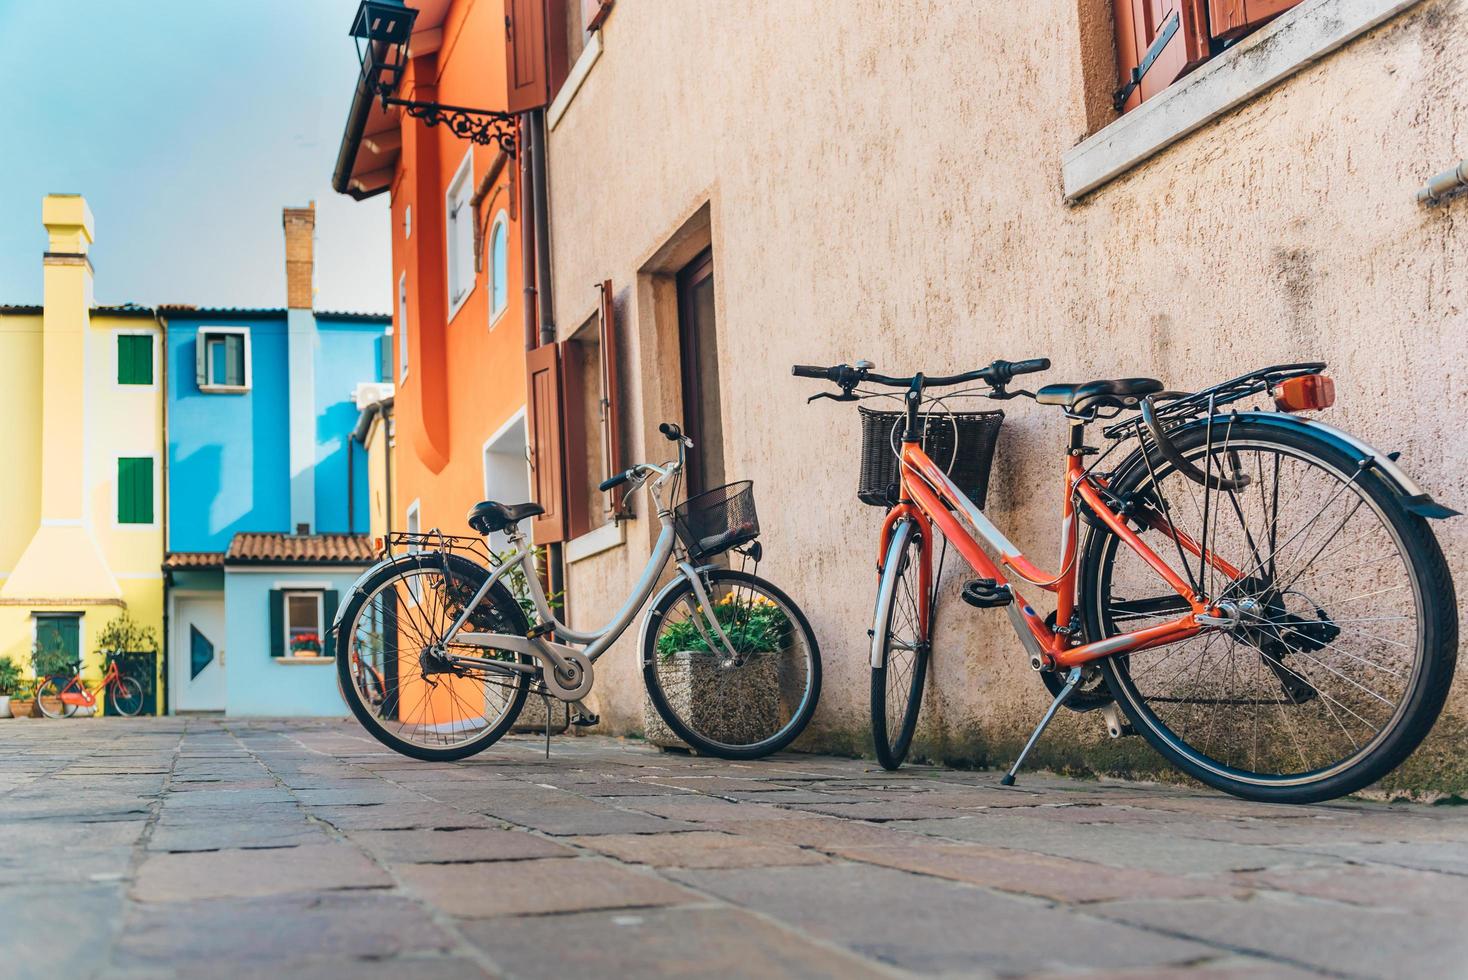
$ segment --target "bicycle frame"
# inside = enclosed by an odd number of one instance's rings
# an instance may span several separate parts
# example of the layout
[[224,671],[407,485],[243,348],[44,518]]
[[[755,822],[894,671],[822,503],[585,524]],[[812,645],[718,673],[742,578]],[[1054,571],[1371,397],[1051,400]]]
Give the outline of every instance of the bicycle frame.
[[[674,587],[680,579],[688,581],[701,608],[714,608],[696,568],[678,542],[672,509],[663,503],[659,490],[681,473],[684,463],[684,444],[680,439],[678,459],[660,466],[642,463],[640,476],[633,478],[630,494],[646,483],[660,523],[660,531],[649,559],[626,601],[608,623],[593,631],[577,631],[559,620],[549,604],[536,569],[534,551],[517,527],[511,526],[508,536],[512,551],[476,593],[441,641],[525,654],[537,660],[538,666],[452,654],[452,662],[498,673],[539,673],[547,662],[562,672],[568,670],[569,662],[584,658],[594,664],[625,632],[652,595],[670,559],[674,559],[679,574],[663,591]],[[527,637],[511,634],[460,632],[489,591],[517,567],[521,569],[540,622]],[[714,636],[698,624],[711,646],[719,645],[732,658],[735,653],[716,616],[703,616]],[[647,482],[654,473],[658,479]]]
[[[1064,671],[1112,655],[1168,644],[1197,635],[1210,626],[1197,618],[1217,613],[1172,567],[1150,548],[1104,500],[1104,480],[1086,474],[1082,461],[1082,422],[1074,421],[1064,477],[1060,573],[1052,576],[1033,564],[948,477],[924,451],[919,441],[903,440],[900,456],[900,502],[889,511],[882,526],[878,562],[885,575],[894,531],[901,521],[911,521],[929,542],[935,526],[979,574],[1010,590],[1014,600],[1007,605],[1012,627],[1039,667]],[[1076,609],[1079,537],[1075,502],[1077,498],[1187,603],[1188,612],[1172,621],[1080,645],[1072,645],[1069,627]],[[1177,541],[1183,549],[1205,560],[1231,580],[1241,576],[1239,570],[1160,518],[1149,518],[1150,526]],[[1057,594],[1055,630],[1024,600],[1001,569],[1002,565],[1027,584]],[[919,618],[923,637],[930,635],[932,594],[931,548],[923,548],[919,573]],[[874,635],[871,656],[872,667],[884,667],[882,638]],[[985,552],[978,539],[999,555],[997,563]],[[962,515],[979,537],[969,532],[955,514]]]
[[59,696],[62,703],[80,707],[94,707],[97,703],[97,694],[104,690],[110,690],[120,683],[120,673],[116,660],[110,661],[101,681],[96,688],[88,688],[82,680],[80,673],[73,676],[63,688]]

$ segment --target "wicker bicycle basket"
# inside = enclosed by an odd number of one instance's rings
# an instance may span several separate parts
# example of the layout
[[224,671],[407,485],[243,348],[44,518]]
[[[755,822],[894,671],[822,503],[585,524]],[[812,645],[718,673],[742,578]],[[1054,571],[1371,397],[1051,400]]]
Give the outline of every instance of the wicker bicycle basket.
[[754,540],[760,533],[752,489],[752,481],[739,481],[704,492],[690,498],[674,510],[676,532],[693,559],[706,559]]
[[[1001,411],[934,413],[924,416],[922,445],[927,455],[948,474],[958,488],[979,507],[984,506],[997,438],[1005,414]],[[903,412],[873,411],[860,406],[862,437],[858,498],[868,505],[886,508],[897,503],[900,477],[899,464],[893,446],[900,446],[905,417]]]

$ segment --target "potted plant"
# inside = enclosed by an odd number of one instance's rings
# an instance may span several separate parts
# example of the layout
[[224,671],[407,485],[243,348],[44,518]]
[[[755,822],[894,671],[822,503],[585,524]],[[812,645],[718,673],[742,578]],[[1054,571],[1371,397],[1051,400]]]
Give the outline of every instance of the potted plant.
[[24,681],[21,669],[11,657],[0,658],[0,719],[12,717],[12,710],[11,703],[13,698],[20,694]]
[[293,656],[298,657],[322,657],[322,644],[319,636],[314,633],[298,633],[291,638],[290,648]]
[[[79,665],[73,655],[59,647],[47,647],[38,645],[33,648],[32,657],[32,665],[38,687],[42,681],[54,678],[57,682],[57,689],[64,687],[78,671]],[[62,703],[60,697],[54,695],[44,699],[44,708],[55,713],[62,712]]]
[[15,718],[28,718],[32,716],[35,710],[34,689],[34,683],[27,679],[21,679],[9,701],[10,715]]
[[[153,658],[153,666],[138,670],[133,675],[143,686],[145,692],[151,688],[151,676],[156,667],[156,659],[160,649],[157,634],[154,628],[141,625],[133,619],[128,611],[123,611],[120,615],[107,622],[98,633],[96,642],[104,677],[108,660],[127,654],[143,654]],[[81,713],[93,713],[97,708],[83,708]]]
[[[748,744],[768,736],[779,728],[780,691],[779,653],[790,643],[791,625],[783,610],[763,596],[729,593],[714,605],[714,616],[743,661],[730,664],[722,652],[713,651],[704,635],[708,623],[698,623],[693,615],[667,623],[657,642],[661,686],[675,713],[701,734],[728,744]],[[686,747],[662,720],[648,699],[644,699],[645,734],[649,742],[666,747]]]

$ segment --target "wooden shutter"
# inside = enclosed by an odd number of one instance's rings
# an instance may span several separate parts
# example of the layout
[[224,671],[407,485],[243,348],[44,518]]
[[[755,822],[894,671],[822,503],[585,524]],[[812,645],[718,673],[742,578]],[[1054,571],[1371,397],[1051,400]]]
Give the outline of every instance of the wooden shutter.
[[614,0],[581,0],[582,25],[584,31],[588,32],[599,29],[613,6]]
[[532,497],[546,511],[532,521],[532,540],[538,545],[565,541],[567,534],[563,469],[563,451],[561,409],[562,404],[558,346],[552,342],[527,352],[527,429],[530,458]]
[[323,621],[321,628],[322,652],[324,656],[331,657],[335,656],[334,646],[335,634],[332,628],[335,621],[339,606],[339,592],[335,590],[324,590],[323,595]]
[[119,384],[134,385],[151,385],[153,380],[152,373],[152,338],[146,335],[120,334],[117,338],[117,380]]
[[505,0],[505,25],[507,49],[507,111],[518,113],[543,107],[549,103],[549,83],[547,67],[546,26],[544,0]]
[[152,459],[147,457],[119,457],[117,461],[117,523],[122,524],[153,524]]
[[560,342],[562,440],[565,489],[566,537],[571,540],[592,530],[587,482],[589,477],[585,395],[588,365],[581,345],[575,341]]
[[1206,4],[1209,0],[1115,0],[1119,86],[1126,86],[1133,70],[1145,61],[1153,44],[1171,31],[1171,36],[1159,49],[1138,85],[1123,104],[1122,111],[1129,111],[1160,92],[1208,58],[1211,52]]
[[[600,324],[601,384],[602,399],[601,412],[602,437],[606,455],[607,471],[603,476],[608,477],[626,469],[621,439],[619,353],[620,337],[615,312],[614,296],[611,279],[601,283]],[[626,485],[615,488],[611,493],[610,504],[613,517],[622,516]]]
[[285,651],[284,636],[285,627],[284,612],[284,595],[283,590],[273,589],[269,593],[270,655],[277,658],[284,656]]
[[201,390],[209,383],[208,372],[207,341],[208,335],[200,330],[196,335],[196,384]]
[[1231,40],[1248,33],[1301,2],[1301,0],[1209,0],[1209,24],[1212,37],[1219,40]]

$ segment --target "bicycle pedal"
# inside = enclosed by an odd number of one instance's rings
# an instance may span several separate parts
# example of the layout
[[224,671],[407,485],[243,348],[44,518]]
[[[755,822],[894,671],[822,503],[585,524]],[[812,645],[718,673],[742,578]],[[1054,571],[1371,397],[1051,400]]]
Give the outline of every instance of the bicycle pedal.
[[570,720],[570,724],[575,727],[594,727],[600,723],[599,715],[591,713],[586,713],[578,712],[573,714]]
[[970,580],[962,590],[961,597],[966,603],[977,608],[999,608],[1009,605],[1013,600],[1013,595],[1007,586],[999,586],[994,579],[981,579]]

